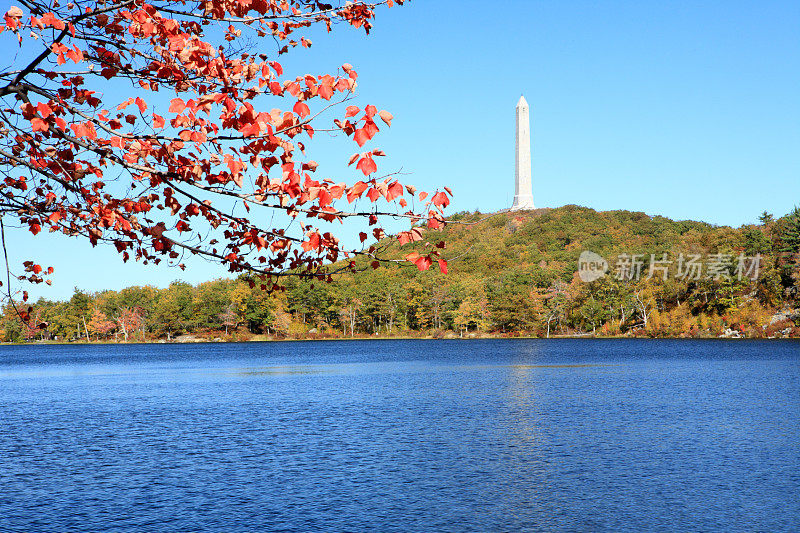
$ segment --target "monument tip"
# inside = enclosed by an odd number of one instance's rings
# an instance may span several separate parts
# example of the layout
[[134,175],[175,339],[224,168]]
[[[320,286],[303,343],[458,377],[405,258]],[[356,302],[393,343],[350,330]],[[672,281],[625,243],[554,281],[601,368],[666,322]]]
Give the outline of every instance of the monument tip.
[[517,107],[528,107],[528,104],[525,98],[524,99],[524,95],[521,95],[517,105]]

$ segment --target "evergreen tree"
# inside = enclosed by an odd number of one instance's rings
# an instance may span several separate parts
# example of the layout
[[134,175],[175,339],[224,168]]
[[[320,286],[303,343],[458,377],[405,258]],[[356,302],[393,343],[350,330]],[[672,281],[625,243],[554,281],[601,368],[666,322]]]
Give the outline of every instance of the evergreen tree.
[[779,250],[782,254],[793,255],[800,252],[800,207],[795,207],[793,211],[783,219],[783,229],[781,233],[781,246]]

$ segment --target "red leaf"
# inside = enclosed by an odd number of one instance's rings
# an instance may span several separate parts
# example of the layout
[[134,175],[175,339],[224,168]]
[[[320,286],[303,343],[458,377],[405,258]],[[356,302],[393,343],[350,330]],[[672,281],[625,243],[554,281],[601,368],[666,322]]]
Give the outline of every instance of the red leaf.
[[290,83],[285,83],[285,89],[289,91],[289,92],[292,96],[296,97],[300,94],[301,90],[299,85],[298,84],[293,82],[288,82]]
[[120,103],[116,108],[118,110],[123,110],[133,103],[134,102],[134,98],[129,98],[124,102]]
[[261,131],[260,125],[256,122],[251,123],[246,125],[239,129],[240,133],[247,137],[259,135]]
[[329,191],[323,188],[319,190],[318,197],[318,203],[320,207],[324,207],[328,205],[333,201],[333,197]]
[[47,131],[49,128],[48,124],[40,118],[34,117],[31,121],[32,131],[36,132],[37,131]]
[[365,114],[366,114],[368,118],[372,118],[377,112],[377,110],[375,106],[371,105],[367,105],[365,109]]
[[368,137],[368,139],[372,139],[374,136],[379,130],[377,126],[373,121],[369,120],[365,125],[363,129],[366,133]]
[[429,212],[429,216],[427,220],[427,226],[432,229],[438,229],[444,226],[444,221],[441,215],[437,211],[431,210]]
[[348,118],[356,115],[360,110],[360,108],[356,106],[348,106],[346,109],[346,113],[345,117]]
[[326,100],[330,100],[334,93],[333,88],[329,85],[321,85],[318,90],[318,93],[320,97]]
[[377,171],[377,166],[371,156],[368,154],[358,162],[357,168],[361,170],[365,174],[363,175],[368,175],[372,173]]
[[338,185],[331,186],[329,190],[331,196],[336,199],[341,198],[342,194],[344,193],[345,187],[343,184],[336,184]]
[[437,206],[441,206],[445,208],[449,205],[450,201],[446,194],[440,191],[433,196],[432,200],[433,204]]
[[375,188],[370,188],[368,192],[367,191],[367,195],[372,202],[375,202],[380,196],[380,192]]
[[313,249],[318,249],[320,246],[320,234],[317,232],[309,232],[308,234],[309,240],[302,243],[302,247],[305,251],[309,251]]
[[176,113],[180,113],[184,111],[186,107],[185,102],[179,98],[175,98],[171,100],[169,112]]
[[83,60],[84,57],[83,52],[74,45],[73,44],[73,49],[69,49],[66,53],[66,57],[73,60],[76,64]]
[[153,114],[153,126],[156,128],[160,128],[164,127],[165,123],[165,119],[159,115],[155,114]]
[[368,185],[361,180],[348,189],[347,196],[348,203],[352,203],[354,199],[359,198],[363,192],[367,189]]
[[412,230],[400,232],[397,236],[401,246],[411,242],[417,241],[422,239],[421,231],[417,228],[413,228]]
[[37,111],[42,118],[46,118],[52,114],[52,110],[48,104],[42,102],[38,102],[36,106]]
[[135,98],[135,102],[137,105],[141,113],[143,114],[147,108],[147,105],[143,99],[139,97]]
[[431,267],[432,261],[429,256],[420,256],[417,252],[413,252],[406,255],[405,259],[415,264],[420,271],[426,270]]
[[355,131],[354,138],[355,142],[361,147],[370,139],[368,132],[364,129],[359,129]]
[[391,201],[395,198],[403,195],[403,186],[397,181],[396,181],[389,185],[387,190],[386,197],[387,201]]
[[442,259],[438,259],[438,263],[440,268],[441,273],[446,274],[448,273],[447,261]]
[[46,25],[51,26],[58,30],[64,30],[65,26],[64,22],[56,18],[52,12],[49,12],[44,14],[41,18],[41,22]]
[[81,123],[69,125],[77,137],[86,137],[90,139],[97,139],[97,134],[95,128],[91,122],[84,122],[86,123]]
[[307,104],[303,102],[299,101],[293,106],[293,111],[302,118],[306,117],[306,116],[310,115],[310,110]]
[[385,110],[382,110],[378,113],[380,117],[388,126],[391,126],[391,122],[393,118],[393,115],[389,112]]

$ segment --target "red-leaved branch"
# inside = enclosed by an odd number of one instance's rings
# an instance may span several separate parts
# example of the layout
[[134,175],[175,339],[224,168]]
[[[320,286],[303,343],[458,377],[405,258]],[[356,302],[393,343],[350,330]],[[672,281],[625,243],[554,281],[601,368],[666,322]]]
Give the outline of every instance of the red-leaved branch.
[[[370,31],[378,5],[352,1],[335,6],[311,0],[105,1],[59,3],[25,0],[5,13],[0,38],[8,63],[0,69],[0,211],[3,220],[23,226],[34,235],[46,230],[115,246],[124,259],[183,266],[187,253],[223,264],[232,272],[249,272],[262,280],[262,289],[277,288],[281,276],[297,275],[330,280],[334,263],[354,269],[356,256],[367,256],[374,269],[385,260],[380,254],[392,237],[402,244],[424,240],[424,229],[441,227],[450,191],[421,192],[397,179],[398,173],[379,174],[378,162],[384,151],[369,146],[380,129],[391,125],[393,115],[372,105],[353,105],[358,76],[352,65],[344,64],[336,73],[287,77],[278,58],[297,47],[311,47],[311,40],[297,33],[318,25],[330,32],[339,23]],[[348,160],[358,178],[347,182],[324,177],[305,146],[320,130],[345,135],[359,147]],[[332,231],[319,228],[354,217],[372,226],[373,245],[362,231],[361,246],[344,249]],[[428,246],[405,257],[422,270],[438,262],[443,271],[447,270],[436,246]],[[390,236],[383,221],[394,218],[410,220],[410,229]],[[34,281],[43,280],[40,267],[32,262],[25,267]],[[385,0],[383,8],[404,2]]]

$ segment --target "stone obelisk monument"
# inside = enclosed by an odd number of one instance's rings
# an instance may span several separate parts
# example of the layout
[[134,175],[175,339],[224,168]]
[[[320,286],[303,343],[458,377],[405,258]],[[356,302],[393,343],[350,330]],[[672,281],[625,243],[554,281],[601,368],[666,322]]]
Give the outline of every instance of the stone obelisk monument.
[[535,210],[532,192],[531,155],[530,142],[530,130],[529,107],[525,97],[521,96],[516,107],[516,158],[515,181],[515,194],[511,210]]

